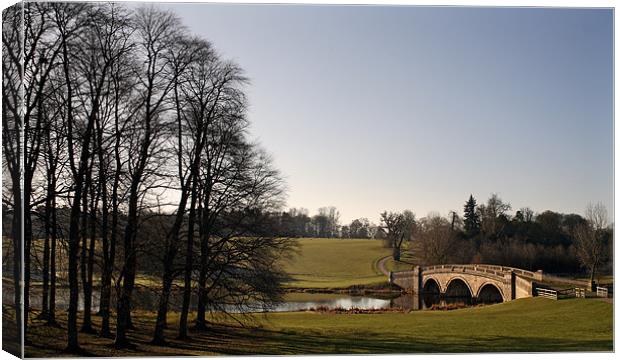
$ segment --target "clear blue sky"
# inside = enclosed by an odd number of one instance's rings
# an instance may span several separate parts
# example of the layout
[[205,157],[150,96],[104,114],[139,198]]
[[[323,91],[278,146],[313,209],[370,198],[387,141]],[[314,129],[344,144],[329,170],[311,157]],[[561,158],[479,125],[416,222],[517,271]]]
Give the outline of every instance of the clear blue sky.
[[548,209],[564,212],[582,213],[588,202],[601,201],[613,215],[613,10],[524,8],[327,6],[200,4],[159,4],[174,9],[191,31],[209,39],[224,56],[240,63],[252,81],[249,87],[251,132],[273,156],[289,186],[288,206],[308,208],[312,214],[321,206],[334,205],[340,210],[343,222],[362,216],[377,222],[380,211],[412,209],[420,218],[432,210],[445,214],[452,209],[460,212],[470,192],[482,203],[494,192],[517,209],[526,205],[538,212]]

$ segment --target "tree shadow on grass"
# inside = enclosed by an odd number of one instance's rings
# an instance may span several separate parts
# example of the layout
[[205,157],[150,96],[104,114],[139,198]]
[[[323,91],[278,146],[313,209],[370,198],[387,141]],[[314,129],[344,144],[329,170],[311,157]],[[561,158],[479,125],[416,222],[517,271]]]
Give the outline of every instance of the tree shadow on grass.
[[552,339],[532,337],[472,337],[456,340],[442,338],[435,340],[388,336],[376,333],[360,331],[350,335],[311,334],[307,332],[277,331],[255,328],[213,327],[208,333],[193,335],[193,342],[174,342],[169,346],[184,350],[199,351],[206,348],[217,353],[229,355],[260,355],[329,354],[342,354],[365,353],[375,354],[396,353],[505,352],[588,351],[612,351],[612,340],[580,340]]
[[[152,338],[153,322],[150,318],[142,319],[137,316],[133,319],[137,329],[127,333],[130,340],[136,347],[132,349],[113,349],[113,339],[102,338],[94,334],[80,334],[80,343],[83,349],[89,353],[81,356],[172,356],[195,355],[284,355],[324,354],[453,353],[491,352],[539,352],[562,351],[613,351],[613,341],[611,336],[607,339],[571,339],[528,336],[530,337],[475,335],[475,329],[470,333],[459,336],[448,334],[434,338],[405,333],[401,334],[391,334],[369,331],[362,328],[346,333],[340,332],[334,333],[305,330],[271,330],[260,326],[246,327],[227,325],[209,324],[208,330],[190,332],[191,340],[176,340],[178,329],[173,323],[166,329],[167,347],[150,344]],[[62,351],[66,343],[66,330],[35,323],[30,327],[29,336],[31,343],[26,349],[26,356],[31,357],[59,357],[72,355]]]
[[2,350],[3,350],[17,357],[21,357],[21,345],[20,334],[18,333],[17,326],[15,320],[14,313],[11,309],[3,306],[2,323]]

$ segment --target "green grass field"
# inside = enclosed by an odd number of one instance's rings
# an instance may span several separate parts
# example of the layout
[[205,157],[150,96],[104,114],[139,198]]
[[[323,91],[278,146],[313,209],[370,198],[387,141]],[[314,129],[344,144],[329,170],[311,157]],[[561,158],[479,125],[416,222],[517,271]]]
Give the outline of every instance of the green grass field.
[[[243,326],[228,318],[212,318],[213,323],[207,332],[190,333],[190,340],[176,340],[179,313],[169,313],[167,335],[169,346],[161,347],[150,344],[156,313],[137,310],[132,314],[136,329],[130,331],[129,337],[136,347],[132,349],[116,350],[111,346],[113,339],[106,339],[90,334],[80,334],[80,342],[86,351],[83,356],[149,356],[277,354],[419,353],[488,352],[613,351],[613,304],[601,299],[568,299],[556,301],[543,298],[527,298],[506,303],[448,311],[389,312],[370,314],[346,314],[306,312],[247,314]],[[355,285],[368,285],[385,283],[386,279],[377,268],[377,261],[391,253],[379,240],[299,239],[299,253],[286,264],[286,269],[295,279],[287,286],[303,288],[340,288]],[[45,326],[33,313],[29,336],[34,341],[25,349],[28,357],[60,356],[66,340],[66,312],[59,312],[60,329]],[[341,294],[288,293],[286,301],[304,301],[339,298]],[[386,266],[388,270],[400,270],[410,268],[417,260],[406,253],[401,264],[388,259]],[[100,317],[94,316],[94,328],[99,328]],[[10,314],[12,309],[5,307],[4,314]],[[3,327],[6,334],[12,329]],[[148,284],[150,279],[141,279]]]
[[391,254],[390,249],[384,248],[382,241],[365,239],[335,239],[305,238],[299,240],[299,253],[290,261],[285,264],[285,270],[291,275],[294,280],[286,286],[304,288],[341,288],[356,285],[365,285],[385,283],[387,279],[376,268],[376,260]]
[[399,271],[412,270],[416,264],[420,264],[419,263],[418,259],[410,253],[403,251],[401,255],[401,259],[398,262],[391,258],[386,261],[386,269],[389,271]]
[[[268,329],[298,336],[311,342],[322,343],[321,347],[337,352],[473,352],[496,351],[559,351],[612,350],[613,313],[611,304],[595,299],[574,299],[557,301],[541,298],[529,298],[502,304],[450,311],[418,311],[407,314],[389,313],[378,315],[349,315],[345,314],[331,315],[304,313],[275,314],[269,317]],[[328,339],[324,334],[331,334]]]
[[[251,326],[239,327],[230,320],[214,324],[208,332],[190,334],[191,340],[183,341],[174,339],[178,322],[178,313],[170,314],[167,336],[170,341],[169,348],[149,345],[155,314],[141,312],[134,317],[136,327],[129,336],[136,345],[136,349],[117,351],[111,345],[113,339],[104,339],[88,334],[80,334],[80,340],[90,355],[111,356],[282,354],[322,354],[345,353],[490,352],[494,351],[509,352],[523,351],[532,352],[559,351],[613,351],[613,317],[612,304],[598,299],[573,299],[556,301],[543,298],[529,298],[501,304],[449,311],[418,311],[409,313],[349,314],[314,313],[310,312],[258,314],[251,315],[253,322]],[[39,340],[25,349],[28,357],[57,356],[64,345],[66,329],[42,326],[35,321],[31,328],[31,335]],[[94,317],[97,326],[100,318]]]

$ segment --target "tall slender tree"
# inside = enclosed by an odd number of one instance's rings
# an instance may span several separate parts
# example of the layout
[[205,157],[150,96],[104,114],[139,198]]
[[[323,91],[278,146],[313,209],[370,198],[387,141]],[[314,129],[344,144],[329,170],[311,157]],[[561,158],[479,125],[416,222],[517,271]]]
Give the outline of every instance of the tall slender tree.
[[115,346],[121,348],[129,345],[126,331],[130,324],[131,300],[135,282],[137,259],[136,235],[138,229],[139,201],[145,190],[142,186],[146,178],[159,168],[154,162],[156,152],[162,144],[161,136],[166,126],[161,116],[169,104],[169,95],[174,83],[174,79],[169,56],[164,55],[173,48],[180,25],[178,18],[172,13],[151,6],[137,9],[134,18],[137,40],[137,52],[143,55],[144,63],[138,74],[142,88],[141,118],[134,130],[139,140],[130,164],[127,216],[123,237],[124,258],[122,272],[122,285],[118,303]]
[[464,206],[464,221],[463,219],[465,231],[468,236],[472,236],[476,234],[480,231],[480,220],[479,215],[476,208],[477,206],[476,201],[471,194]]
[[14,304],[16,332],[21,335],[23,321],[21,289],[20,285],[22,281],[21,260],[23,252],[22,231],[23,210],[22,205],[21,171],[23,159],[23,144],[21,134],[23,126],[23,106],[22,95],[24,75],[23,70],[23,52],[21,47],[23,43],[23,34],[20,30],[24,28],[22,13],[23,13],[23,3],[9,7],[3,12],[2,47],[3,58],[2,65],[2,130],[3,163],[8,171],[10,179],[5,178],[4,185],[10,183],[9,195],[5,197],[3,192],[3,205],[12,210],[12,217],[10,238],[12,242],[13,264],[13,300]]

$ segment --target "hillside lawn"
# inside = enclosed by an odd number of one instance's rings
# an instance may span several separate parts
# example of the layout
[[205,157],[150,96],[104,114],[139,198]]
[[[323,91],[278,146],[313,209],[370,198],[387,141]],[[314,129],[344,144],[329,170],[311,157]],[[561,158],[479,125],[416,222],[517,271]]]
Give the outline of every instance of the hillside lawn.
[[[283,261],[284,269],[294,280],[285,285],[287,287],[302,288],[344,288],[356,285],[375,285],[387,283],[387,278],[376,267],[377,261],[384,257],[392,254],[391,249],[383,247],[383,240],[367,239],[311,238],[301,238],[296,240],[299,245],[298,249],[292,257]],[[136,277],[136,285],[151,288],[161,288],[161,280],[158,275],[138,273]],[[412,268],[407,263],[395,263],[391,258],[386,265],[389,270],[404,270]],[[58,278],[59,286],[67,285],[67,274],[58,270]],[[37,248],[37,253],[42,254],[43,240],[35,240],[33,246]],[[31,286],[42,286],[42,279],[32,279]],[[182,287],[182,280],[179,276],[175,281],[175,285]],[[5,274],[4,281],[12,281],[9,274]],[[66,268],[67,264],[59,264],[59,268]],[[59,252],[58,259],[63,258]]]
[[299,247],[298,252],[290,259],[284,263],[284,269],[294,280],[286,284],[287,287],[306,288],[343,288],[355,285],[374,285],[388,282],[386,276],[382,275],[376,267],[376,262],[383,257],[391,254],[391,250],[383,247],[383,241],[371,239],[335,239],[313,238],[298,238]]
[[[613,317],[612,304],[598,299],[571,299],[555,301],[543,298],[526,298],[507,303],[449,311],[418,311],[407,313],[351,314],[318,313],[310,312],[255,314],[250,315],[251,325],[242,328],[230,320],[219,319],[208,332],[190,333],[191,339],[186,341],[175,340],[179,313],[170,313],[167,335],[170,342],[168,348],[150,345],[155,313],[135,312],[133,318],[137,328],[128,335],[137,347],[127,350],[115,350],[111,345],[114,339],[103,339],[91,334],[80,334],[80,340],[86,352],[81,355],[109,356],[202,355],[282,354],[406,353],[428,352],[441,353],[464,352],[492,352],[601,351],[613,351]],[[65,343],[66,332],[63,311],[60,315],[62,328],[49,328],[36,319],[30,329],[32,339],[37,339],[36,344],[27,346],[26,353],[28,357],[60,356]],[[95,326],[99,327],[100,318],[94,316]],[[5,307],[5,314],[11,310]]]

